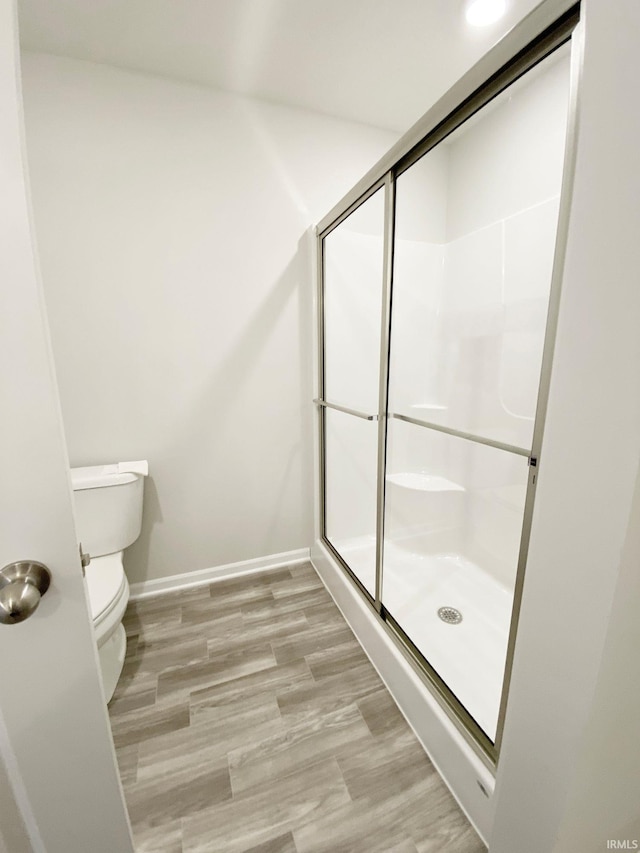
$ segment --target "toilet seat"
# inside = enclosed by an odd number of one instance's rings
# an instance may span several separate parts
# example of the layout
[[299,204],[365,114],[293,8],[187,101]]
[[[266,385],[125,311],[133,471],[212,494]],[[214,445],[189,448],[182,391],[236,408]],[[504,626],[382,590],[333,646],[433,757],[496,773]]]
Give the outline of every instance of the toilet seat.
[[87,567],[85,577],[97,644],[99,648],[108,641],[122,620],[129,598],[129,587],[122,563],[122,551],[109,555],[93,558]]

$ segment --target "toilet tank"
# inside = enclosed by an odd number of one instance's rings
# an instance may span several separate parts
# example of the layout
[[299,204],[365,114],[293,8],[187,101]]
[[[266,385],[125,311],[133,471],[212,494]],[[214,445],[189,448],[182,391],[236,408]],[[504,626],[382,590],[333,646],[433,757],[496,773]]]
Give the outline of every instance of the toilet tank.
[[144,478],[142,474],[121,471],[121,462],[108,465],[71,468],[71,474],[75,511],[77,534],[84,551],[95,557],[111,554],[125,549],[137,539],[141,532]]

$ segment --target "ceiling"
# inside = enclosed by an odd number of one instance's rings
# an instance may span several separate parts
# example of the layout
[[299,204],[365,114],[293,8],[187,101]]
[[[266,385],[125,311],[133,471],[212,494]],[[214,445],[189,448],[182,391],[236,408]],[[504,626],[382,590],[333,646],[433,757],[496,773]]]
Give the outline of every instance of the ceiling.
[[469,27],[464,20],[461,0],[239,0],[18,0],[22,47],[205,85],[402,132],[409,128],[460,76],[508,30],[538,4],[539,0],[508,0],[508,12],[500,22],[482,29]]

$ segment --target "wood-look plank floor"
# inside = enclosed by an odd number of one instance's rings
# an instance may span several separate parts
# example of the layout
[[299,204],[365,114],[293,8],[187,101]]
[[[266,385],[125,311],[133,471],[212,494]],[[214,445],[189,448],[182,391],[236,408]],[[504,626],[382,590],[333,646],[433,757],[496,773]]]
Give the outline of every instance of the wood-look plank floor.
[[138,853],[479,853],[486,850],[435,771],[310,564],[306,563],[131,603],[124,618],[129,642],[125,667],[109,709],[121,774]]

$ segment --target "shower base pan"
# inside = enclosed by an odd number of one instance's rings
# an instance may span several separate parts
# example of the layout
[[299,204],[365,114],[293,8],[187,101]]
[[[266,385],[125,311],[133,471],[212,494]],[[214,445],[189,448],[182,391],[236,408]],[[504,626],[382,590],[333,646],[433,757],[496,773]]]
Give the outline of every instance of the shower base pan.
[[[500,583],[479,565],[464,555],[454,552],[417,553],[387,541],[385,548],[382,600],[386,608],[458,699],[489,737],[495,739],[504,673],[513,599],[513,593]],[[361,540],[353,545],[340,545],[339,551],[355,574],[371,591],[376,587],[371,568],[375,565],[375,543],[372,538],[368,544]],[[447,619],[438,614],[448,609],[458,611],[460,619]]]

